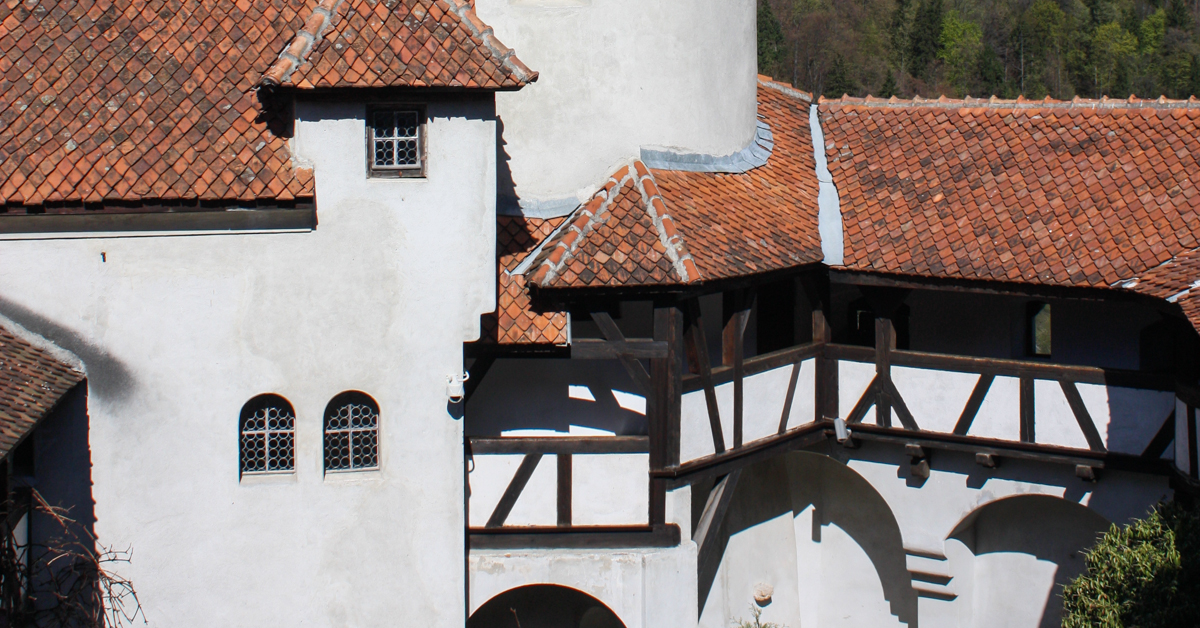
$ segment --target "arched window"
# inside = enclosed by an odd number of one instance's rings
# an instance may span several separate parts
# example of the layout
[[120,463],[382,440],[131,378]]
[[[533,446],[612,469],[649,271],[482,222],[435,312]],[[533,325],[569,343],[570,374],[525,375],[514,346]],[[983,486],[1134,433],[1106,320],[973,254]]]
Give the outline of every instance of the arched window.
[[324,458],[326,471],[339,471],[378,468],[379,407],[371,397],[361,392],[350,391],[339,394],[331,400],[325,411],[324,430]]
[[242,474],[252,474],[290,472],[294,471],[295,414],[291,405],[286,399],[274,394],[264,394],[253,398],[243,406],[240,419],[240,470]]

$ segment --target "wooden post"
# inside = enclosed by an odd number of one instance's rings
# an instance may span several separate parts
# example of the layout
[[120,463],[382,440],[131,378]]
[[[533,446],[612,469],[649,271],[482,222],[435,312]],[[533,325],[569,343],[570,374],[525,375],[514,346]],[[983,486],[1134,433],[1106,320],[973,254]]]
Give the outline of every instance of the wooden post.
[[[833,419],[839,417],[838,360],[831,358],[826,358],[823,350],[815,361],[815,415],[814,420]],[[813,342],[830,343],[832,339],[831,330],[823,310],[814,308],[812,312]]]
[[725,324],[722,337],[723,363],[733,367],[733,394],[734,398],[733,417],[733,448],[741,447],[743,440],[744,386],[744,334],[749,319],[750,305],[743,290],[736,290],[725,293]]
[[1196,479],[1200,478],[1200,469],[1197,468],[1198,464],[1198,455],[1196,442],[1197,438],[1197,428],[1195,416],[1195,406],[1188,404],[1186,407],[1187,415],[1186,422],[1188,442],[1187,448],[1189,459],[1189,474],[1191,478]]
[[1020,442],[1036,443],[1035,422],[1035,399],[1034,395],[1035,381],[1033,377],[1024,374],[1019,376],[1020,424]]
[[[648,399],[647,415],[650,440],[650,470],[655,471],[679,465],[679,442],[681,411],[682,379],[684,368],[683,318],[681,310],[674,303],[664,306],[656,305],[654,313],[654,340],[668,342],[668,357],[651,359],[652,394]],[[665,523],[665,480],[652,478],[650,482],[649,520],[651,525],[661,525]]]
[[[896,347],[895,329],[891,320],[884,318],[876,318],[875,323],[875,351],[876,377],[877,381],[890,383],[890,361],[891,353]],[[891,386],[881,385],[878,390],[878,398],[876,404],[876,420],[878,425],[882,427],[891,427]]]
[[571,526],[572,522],[572,499],[573,479],[572,454],[561,453],[556,455],[557,463],[557,525],[561,527]]

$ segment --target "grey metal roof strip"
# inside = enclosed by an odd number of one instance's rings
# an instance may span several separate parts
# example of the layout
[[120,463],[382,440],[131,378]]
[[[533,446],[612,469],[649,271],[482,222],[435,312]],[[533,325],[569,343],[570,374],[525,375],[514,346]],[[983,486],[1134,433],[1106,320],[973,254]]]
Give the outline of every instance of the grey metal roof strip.
[[729,155],[719,156],[676,152],[668,150],[641,148],[641,161],[649,168],[653,169],[696,172],[733,173],[743,173],[766,164],[773,150],[773,136],[768,124],[760,119],[756,123],[755,136],[749,144],[740,151]]

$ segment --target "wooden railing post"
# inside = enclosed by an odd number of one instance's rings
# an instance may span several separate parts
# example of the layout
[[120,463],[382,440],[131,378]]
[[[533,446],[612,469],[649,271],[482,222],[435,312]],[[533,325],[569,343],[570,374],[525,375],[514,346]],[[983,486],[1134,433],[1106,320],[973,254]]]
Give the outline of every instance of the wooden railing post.
[[[876,381],[883,383],[891,383],[890,366],[890,355],[896,348],[896,336],[894,326],[891,320],[886,318],[875,318],[875,351]],[[882,385],[877,388],[876,415],[876,423],[883,427],[891,427],[891,412],[892,398],[890,392],[891,386]]]
[[736,290],[725,293],[724,307],[725,321],[722,338],[722,352],[723,364],[733,367],[733,447],[737,448],[743,444],[744,382],[744,356],[745,334],[753,299],[753,295],[748,296],[745,290]]
[[[647,400],[647,414],[650,439],[650,471],[654,472],[679,464],[679,446],[681,415],[682,380],[684,368],[683,317],[680,308],[675,303],[656,305],[654,313],[654,340],[668,343],[667,357],[651,359],[651,394]],[[665,480],[652,477],[650,481],[649,522],[652,526],[665,524]]]
[[[838,360],[829,356],[823,351],[815,360],[815,415],[814,420],[833,419],[839,417],[838,382]],[[832,334],[824,312],[820,309],[814,309],[812,313],[813,343],[832,343]]]

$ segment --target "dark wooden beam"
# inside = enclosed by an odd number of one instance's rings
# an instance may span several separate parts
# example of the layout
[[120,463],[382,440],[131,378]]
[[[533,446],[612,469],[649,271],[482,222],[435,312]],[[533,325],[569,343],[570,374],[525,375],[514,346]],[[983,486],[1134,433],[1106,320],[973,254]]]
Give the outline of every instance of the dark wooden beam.
[[895,386],[894,382],[889,378],[881,383],[887,387],[887,392],[892,406],[905,429],[919,431],[920,429],[914,417],[904,401],[904,399]]
[[497,528],[503,526],[515,503],[528,482],[541,459],[542,454],[527,454],[522,461],[516,473],[499,501],[485,526],[489,528]]
[[[647,416],[650,439],[650,472],[679,464],[682,385],[683,373],[685,369],[683,339],[684,326],[682,310],[673,303],[656,304],[654,311],[654,341],[665,343],[668,348],[667,356],[651,360],[651,370],[653,393],[648,399]],[[649,483],[649,496],[648,515],[651,526],[664,524],[666,514],[666,484],[652,477]]]
[[652,472],[652,476],[666,480],[673,487],[690,484],[701,479],[721,476],[788,451],[803,449],[833,436],[833,427],[830,421],[809,423],[782,434],[756,440],[739,449],[730,450],[722,454],[715,454],[688,461],[676,467]]
[[815,309],[812,313],[813,337],[813,343],[822,346],[822,352],[816,360],[815,381],[815,421],[837,418],[839,414],[839,407],[838,390],[839,382],[838,373],[839,369],[837,360],[831,357],[824,351],[824,347],[833,340],[831,330],[823,310]]
[[537,527],[525,526],[506,528],[470,528],[468,532],[469,549],[610,549],[648,547],[674,547],[679,545],[681,535],[678,525],[665,524],[658,526],[573,526],[569,527],[543,526]]
[[[703,387],[714,448],[714,451],[719,453],[725,451],[723,431],[713,381],[703,320],[698,302],[694,299],[688,302],[688,315],[690,323],[686,337],[690,352],[696,356],[697,362],[698,378]],[[685,381],[682,389],[687,392],[687,386]]]
[[1036,443],[1035,418],[1035,379],[1029,375],[1020,375],[1019,380],[1019,404],[1020,426],[1020,442]]
[[795,395],[802,363],[798,361],[793,364],[790,376],[784,404],[777,432],[779,434],[783,434],[787,429],[787,424],[790,417]]
[[891,427],[891,388],[887,385],[890,380],[890,355],[896,348],[896,338],[894,326],[891,320],[884,318],[875,318],[875,350],[874,355],[876,370],[875,381],[883,384],[875,388],[877,398],[875,406],[876,412],[876,424],[883,427]]
[[1176,412],[1173,407],[1167,418],[1154,436],[1141,455],[1146,458],[1159,459],[1166,451],[1168,447],[1175,439],[1176,425]]
[[617,342],[594,339],[575,339],[571,345],[570,358],[575,359],[619,359],[623,357],[627,357],[636,359],[664,357],[668,352],[665,343],[642,339],[630,339]]
[[1060,380],[1060,385],[1068,403],[1091,449],[1095,451],[1107,451],[1104,443],[1074,383],[1064,380]]
[[[743,372],[745,376],[749,376],[792,364],[798,361],[818,357],[822,354],[823,344],[814,342],[787,348],[745,359]],[[711,376],[714,387],[733,381],[733,369],[729,366],[716,366],[711,368]],[[683,384],[685,393],[698,391],[703,389],[703,384],[698,373],[684,375]]]
[[966,435],[968,432],[994,380],[994,375],[985,374],[980,376],[954,428],[953,433],[959,435]]
[[1149,303],[1163,300],[1136,293],[1104,288],[1047,286],[1028,283],[1004,282],[988,280],[967,280],[924,277],[842,269],[829,269],[829,282],[835,284],[903,289],[908,290],[931,290],[949,292],[1003,295],[1025,297],[1104,301],[1139,301]]
[[557,513],[557,525],[561,527],[572,525],[573,477],[572,454],[559,454],[556,456],[557,462],[557,495],[556,499]]
[[[649,395],[652,390],[650,376],[641,362],[631,355],[624,354],[617,357],[620,362],[643,395]],[[603,311],[592,311],[591,317],[607,340],[614,343],[625,343],[626,339],[616,324],[608,313]]]
[[874,405],[878,397],[878,375],[869,384],[855,405],[845,419],[847,424],[852,425],[861,423],[870,407]]
[[489,454],[612,454],[649,453],[650,441],[648,436],[565,436],[563,437],[469,437],[469,444],[474,455]]
[[744,405],[744,380],[745,376],[744,359],[745,332],[753,304],[753,293],[748,294],[743,289],[726,293],[724,308],[727,316],[723,333],[723,364],[731,366],[733,370],[733,447],[739,447],[743,445]]

